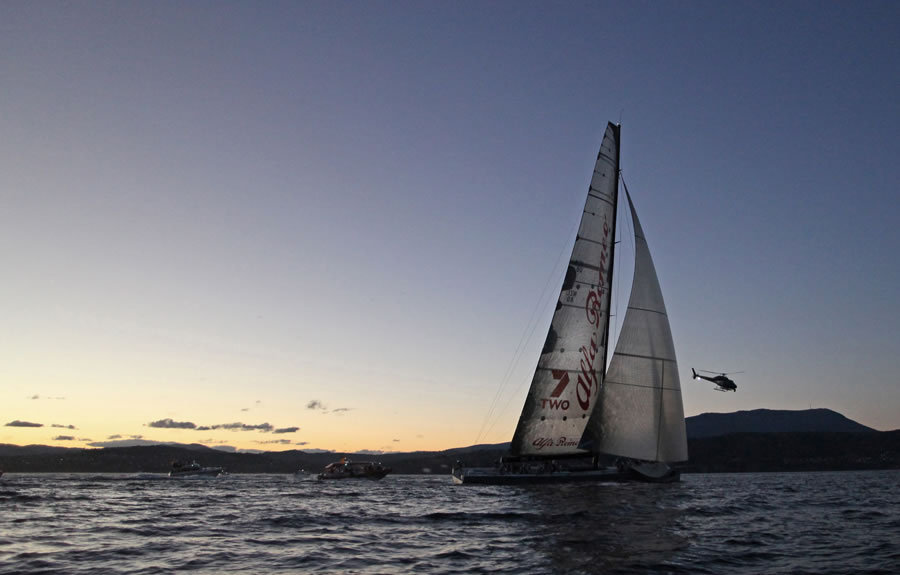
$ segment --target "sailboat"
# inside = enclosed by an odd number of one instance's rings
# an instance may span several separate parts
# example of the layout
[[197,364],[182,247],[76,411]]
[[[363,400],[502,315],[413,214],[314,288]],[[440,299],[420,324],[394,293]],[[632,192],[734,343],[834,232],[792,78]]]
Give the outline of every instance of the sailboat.
[[673,340],[660,286],[642,227],[626,187],[624,196],[633,222],[635,253],[631,293],[618,339],[607,367],[607,349],[610,342],[610,315],[620,177],[620,126],[609,122],[600,146],[575,243],[550,326],[509,451],[495,467],[467,467],[458,463],[452,470],[453,481],[460,484],[504,484],[588,481],[631,481],[672,482],[681,478],[676,463],[687,461],[688,455],[681,391]]

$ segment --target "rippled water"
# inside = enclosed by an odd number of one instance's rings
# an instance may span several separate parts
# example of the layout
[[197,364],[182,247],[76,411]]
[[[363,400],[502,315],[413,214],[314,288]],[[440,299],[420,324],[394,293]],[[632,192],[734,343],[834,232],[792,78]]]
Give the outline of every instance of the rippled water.
[[900,471],[824,473],[688,475],[675,485],[603,484],[522,487],[453,486],[448,476],[390,476],[381,482],[320,482],[280,475],[234,475],[212,480],[172,480],[160,476],[12,474],[0,478],[0,573],[170,573],[174,571],[268,573],[644,573],[896,573],[900,562]]

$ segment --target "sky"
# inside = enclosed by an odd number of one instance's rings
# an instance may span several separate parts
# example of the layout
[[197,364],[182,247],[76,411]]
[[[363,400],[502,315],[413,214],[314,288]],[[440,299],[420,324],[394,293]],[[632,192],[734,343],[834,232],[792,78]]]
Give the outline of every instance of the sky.
[[[222,448],[414,451],[510,441],[547,328],[607,120],[622,123],[622,169],[656,263],[676,346],[686,415],[754,409],[830,408],[876,430],[900,429],[900,205],[896,198],[900,176],[900,5],[896,2],[89,2],[0,2],[0,443],[96,447],[131,441],[199,443]],[[735,373],[738,393],[722,393],[690,378],[690,367]]]

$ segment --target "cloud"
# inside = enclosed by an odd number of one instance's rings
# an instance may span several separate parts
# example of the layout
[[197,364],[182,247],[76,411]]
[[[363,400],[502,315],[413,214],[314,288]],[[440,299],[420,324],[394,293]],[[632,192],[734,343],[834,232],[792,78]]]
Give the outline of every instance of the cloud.
[[75,441],[75,436],[60,435],[55,437],[54,436],[53,440],[58,441]]
[[262,441],[258,440],[254,441],[255,443],[260,444],[287,444],[287,445],[291,444],[291,440],[287,439],[279,439],[275,440],[268,440]]
[[146,424],[150,427],[158,428],[181,429],[189,429],[199,431],[221,430],[238,431],[258,431],[266,433],[272,432],[277,433],[292,433],[298,431],[299,427],[276,428],[268,422],[257,424],[248,424],[241,422],[233,422],[221,424],[209,425],[196,425],[195,423],[187,421],[183,422],[174,421],[169,418],[160,420]]
[[122,436],[118,434],[113,434],[115,435],[108,436],[107,439],[109,440],[120,439]]
[[11,427],[43,427],[43,424],[17,420],[14,420],[4,425]]
[[[45,397],[42,399],[57,400],[64,400],[67,398],[63,397],[55,396],[57,397]],[[37,394],[33,394],[35,395],[29,397],[29,399],[33,400],[37,400],[41,399],[41,396]]]
[[346,408],[346,407],[329,410],[326,405],[319,400],[315,399],[310,401],[309,401],[306,407],[310,410],[317,410],[323,413],[340,414],[347,412],[354,408]]
[[73,425],[69,425],[55,424],[55,423],[51,425],[51,427],[56,428],[62,428],[67,429],[74,430],[78,429]]
[[169,418],[166,418],[146,424],[150,427],[159,428],[190,429],[195,429],[197,426],[192,422],[176,422]]
[[400,439],[394,439],[391,441],[396,442],[400,442]]
[[310,443],[306,441],[302,441],[304,442],[295,442],[294,445],[302,446],[307,445]]
[[241,411],[244,412],[248,412],[249,410],[249,408],[242,408]]
[[254,424],[246,424],[238,422],[210,426],[210,429],[224,429],[234,431],[254,431],[271,432],[274,428],[271,424],[265,423],[253,425]]

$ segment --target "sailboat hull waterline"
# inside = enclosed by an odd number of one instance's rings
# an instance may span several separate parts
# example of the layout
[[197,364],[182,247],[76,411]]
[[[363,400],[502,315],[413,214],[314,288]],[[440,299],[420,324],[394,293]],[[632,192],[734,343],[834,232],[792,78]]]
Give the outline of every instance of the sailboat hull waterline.
[[[468,468],[458,463],[451,472],[454,483],[504,485],[548,483],[639,481],[665,483],[679,481],[681,472],[670,465],[688,460],[682,400],[673,340],[664,301],[645,236],[627,188],[625,194],[634,240],[634,266],[631,292],[612,357],[606,365],[612,337],[610,326],[620,179],[620,126],[609,123],[597,156],[578,231],[549,330],[507,455],[493,468]],[[615,467],[602,467],[601,462],[615,459]]]
[[484,485],[516,485],[591,482],[619,483],[624,482],[670,483],[680,481],[680,471],[667,466],[656,468],[639,465],[622,469],[611,468],[576,470],[563,470],[545,471],[541,470],[504,472],[496,468],[466,468],[452,471],[452,479],[455,484]]

